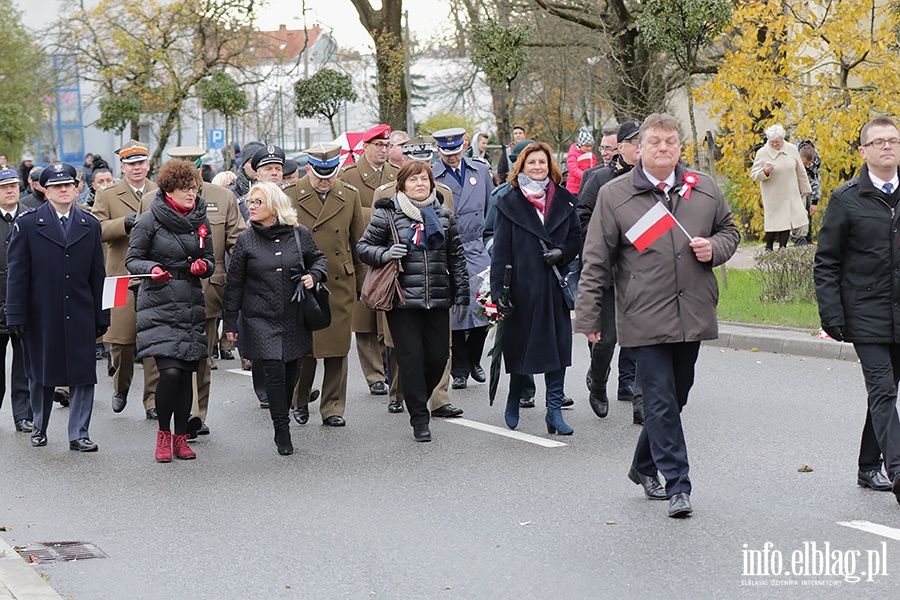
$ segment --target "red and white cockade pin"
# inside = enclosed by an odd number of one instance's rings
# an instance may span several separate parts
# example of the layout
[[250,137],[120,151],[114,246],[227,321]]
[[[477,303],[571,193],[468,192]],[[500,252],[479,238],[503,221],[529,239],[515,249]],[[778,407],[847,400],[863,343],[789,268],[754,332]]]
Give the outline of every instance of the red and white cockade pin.
[[679,193],[684,199],[689,199],[692,188],[699,183],[699,177],[694,173],[690,172],[686,172],[683,176],[682,181],[683,181],[683,185]]
[[205,225],[201,225],[198,229],[199,243],[200,248],[203,249],[205,248],[205,239],[208,235],[208,230]]

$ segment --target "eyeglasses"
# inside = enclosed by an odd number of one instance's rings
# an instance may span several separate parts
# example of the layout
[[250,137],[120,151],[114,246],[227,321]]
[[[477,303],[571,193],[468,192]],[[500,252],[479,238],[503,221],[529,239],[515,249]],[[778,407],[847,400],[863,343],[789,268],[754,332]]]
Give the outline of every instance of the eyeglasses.
[[617,150],[617,146],[600,146],[601,151],[606,152],[613,152]]
[[185,188],[181,188],[180,191],[186,194],[196,194],[198,191],[198,187],[194,186],[193,186]]
[[251,198],[246,201],[246,205],[250,208],[255,208],[260,206],[263,204],[264,200],[257,198]]
[[387,142],[372,142],[370,143],[376,147],[376,148],[380,150],[386,149],[391,145]]
[[886,139],[878,138],[869,142],[861,145],[864,147],[874,146],[880,148],[887,144],[893,147],[900,145],[900,138],[892,138]]

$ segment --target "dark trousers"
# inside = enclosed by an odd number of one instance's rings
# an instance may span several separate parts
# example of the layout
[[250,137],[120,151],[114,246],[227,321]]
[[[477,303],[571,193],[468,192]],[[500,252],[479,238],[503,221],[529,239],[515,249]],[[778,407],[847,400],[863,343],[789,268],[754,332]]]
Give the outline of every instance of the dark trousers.
[[[518,399],[534,399],[536,395],[536,386],[534,376],[530,374],[518,374],[512,373],[510,376],[509,392],[508,397],[511,398],[515,397]],[[517,396],[513,396],[514,392]]]
[[868,395],[868,407],[866,420],[862,434],[859,456],[859,470],[880,469],[883,461],[891,478],[900,473],[900,419],[897,412],[898,381],[900,381],[900,344],[864,344],[856,343],[854,346],[861,363]]
[[404,397],[410,416],[410,425],[428,424],[430,418],[427,402],[433,391],[440,381],[449,355],[450,337],[448,327],[449,311],[445,309],[394,309],[386,313],[394,344],[399,370],[403,383]]
[[262,361],[254,360],[251,363],[251,380],[254,391],[259,401],[264,403],[267,399],[267,391]]
[[633,350],[644,393],[643,397],[645,420],[634,454],[633,465],[639,473],[653,476],[658,472],[665,476],[667,496],[691,492],[687,451],[680,415],[694,381],[694,369],[700,346],[700,341],[636,347]]
[[487,326],[461,330],[454,330],[452,334],[453,338],[451,369],[451,377],[457,377],[468,378],[474,367],[480,363],[487,334]]
[[[69,441],[89,437],[89,429],[94,399],[94,385],[69,386],[70,398],[68,432]],[[29,382],[31,404],[34,417],[34,431],[46,434],[52,408],[55,388],[54,386],[44,386],[39,383]]]
[[296,360],[285,363],[279,360],[256,360],[253,364],[260,363],[262,367],[265,384],[265,389],[269,404],[269,409],[277,441],[279,433],[289,430],[289,410],[297,377],[298,364]]
[[615,295],[615,288],[611,286],[603,289],[603,304],[600,317],[600,332],[601,338],[599,342],[589,345],[591,356],[590,372],[591,391],[597,395],[605,392],[610,372],[612,359],[614,354],[617,341]]
[[[544,373],[547,407],[560,406],[565,396],[564,392],[565,376],[566,368]],[[535,375],[529,374],[510,374],[510,381],[508,395],[508,400],[526,398],[534,398],[536,394]]]
[[12,356],[10,393],[12,413],[14,422],[25,419],[32,420],[33,412],[30,402],[29,389],[29,383],[24,371],[24,352],[20,339],[11,334],[0,334],[0,367],[3,371],[3,376],[0,380],[0,408],[6,393],[6,383],[5,370],[7,345],[12,344]]

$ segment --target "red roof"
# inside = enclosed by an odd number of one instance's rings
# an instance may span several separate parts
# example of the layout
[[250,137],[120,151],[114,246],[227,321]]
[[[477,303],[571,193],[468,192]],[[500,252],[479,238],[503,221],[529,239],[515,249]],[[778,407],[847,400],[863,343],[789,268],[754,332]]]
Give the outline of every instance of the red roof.
[[289,59],[298,58],[305,47],[312,47],[321,34],[321,27],[316,25],[309,29],[305,30],[306,36],[303,29],[293,30],[288,28],[284,25],[280,25],[277,31],[257,31],[258,41],[251,46],[251,50],[258,59],[270,59],[274,58]]

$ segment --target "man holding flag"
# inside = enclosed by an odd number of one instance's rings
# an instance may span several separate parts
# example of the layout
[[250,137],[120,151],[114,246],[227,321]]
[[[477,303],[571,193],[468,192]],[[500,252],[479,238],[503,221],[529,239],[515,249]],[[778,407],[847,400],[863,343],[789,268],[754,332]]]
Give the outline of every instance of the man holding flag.
[[[600,313],[604,290],[615,282],[619,344],[633,350],[644,391],[645,424],[640,434],[628,478],[643,486],[646,497],[659,500],[669,499],[669,517],[680,518],[691,514],[689,466],[680,414],[687,401],[701,341],[717,338],[716,305],[719,291],[712,267],[726,262],[736,250],[740,236],[721,190],[708,175],[686,171],[679,163],[681,142],[678,123],[671,115],[653,114],[646,119],[640,129],[641,158],[633,170],[601,188],[588,229],[583,251],[584,262],[576,308],[575,332],[585,333],[592,344],[600,341]],[[658,472],[666,478],[665,490],[659,482]]]

